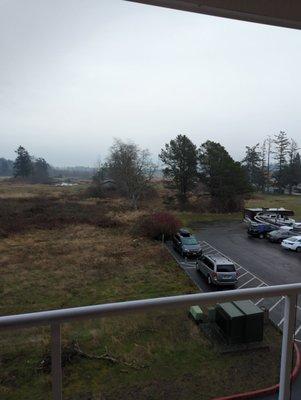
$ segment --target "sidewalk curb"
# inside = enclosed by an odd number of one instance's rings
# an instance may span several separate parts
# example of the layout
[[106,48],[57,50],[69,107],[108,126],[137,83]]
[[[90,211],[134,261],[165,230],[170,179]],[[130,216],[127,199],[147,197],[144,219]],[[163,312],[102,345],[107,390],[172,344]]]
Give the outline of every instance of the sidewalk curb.
[[[234,395],[224,397],[220,397],[212,399],[213,400],[242,400],[255,398],[260,396],[264,396],[274,394],[279,390],[279,384],[275,384],[277,385],[271,386],[266,388],[248,392],[236,394]],[[294,369],[291,375],[291,381],[293,382],[296,378],[301,369],[301,355],[299,347],[294,340],[294,347],[296,356],[296,360]]]

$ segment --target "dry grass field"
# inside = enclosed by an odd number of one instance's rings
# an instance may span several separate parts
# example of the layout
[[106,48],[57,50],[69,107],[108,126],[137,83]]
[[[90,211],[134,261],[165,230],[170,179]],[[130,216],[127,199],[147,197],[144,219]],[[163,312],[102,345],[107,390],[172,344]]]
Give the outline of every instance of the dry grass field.
[[[38,185],[14,185],[1,182],[0,187],[0,292],[0,311],[2,315],[35,311],[196,292],[196,288],[179,268],[161,244],[133,235],[133,227],[142,215],[156,208],[164,208],[159,197],[150,202],[145,201],[140,211],[132,211],[124,199],[117,198],[96,200],[85,197],[85,185],[64,188]],[[280,334],[267,325],[265,335],[270,349],[243,353],[220,354],[219,350],[208,340],[187,316],[187,309],[179,309],[133,315],[127,317],[87,321],[63,325],[63,383],[65,400],[172,399],[209,399],[213,397],[266,386],[276,382],[278,373]],[[4,400],[39,400],[51,398],[51,381],[49,371],[49,329],[41,327],[11,332],[0,332],[0,398]]]

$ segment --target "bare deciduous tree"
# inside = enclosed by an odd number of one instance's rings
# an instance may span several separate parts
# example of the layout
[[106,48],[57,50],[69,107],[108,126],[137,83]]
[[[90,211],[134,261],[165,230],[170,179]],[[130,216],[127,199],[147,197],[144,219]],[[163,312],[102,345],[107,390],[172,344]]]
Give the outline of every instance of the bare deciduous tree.
[[145,191],[154,175],[156,167],[152,161],[148,150],[143,150],[133,143],[126,143],[116,139],[111,147],[109,156],[107,160],[108,171],[111,178],[114,179],[118,189],[131,200],[132,205],[135,209],[138,208],[138,203],[144,191]]

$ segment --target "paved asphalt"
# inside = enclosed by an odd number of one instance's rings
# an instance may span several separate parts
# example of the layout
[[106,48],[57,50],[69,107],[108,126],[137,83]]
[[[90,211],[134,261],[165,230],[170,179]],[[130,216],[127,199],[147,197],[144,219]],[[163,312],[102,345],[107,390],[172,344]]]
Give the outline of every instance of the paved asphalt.
[[215,223],[202,226],[196,235],[200,241],[206,241],[247,269],[261,278],[269,285],[294,283],[301,282],[301,255],[291,251],[282,249],[280,245],[267,242],[265,239],[249,238],[246,232],[246,226],[244,223],[237,222],[220,224]]
[[[246,224],[238,222],[228,223],[219,223],[203,224],[201,228],[194,233],[201,243],[205,254],[221,254],[226,256],[232,260],[236,265],[238,273],[238,281],[237,288],[245,288],[258,287],[288,283],[301,282],[301,254],[282,249],[280,245],[271,243],[264,239],[253,238],[249,238],[246,232]],[[200,273],[196,271],[195,262],[188,260],[183,260],[172,248],[169,243],[169,249],[180,265],[200,289],[207,292],[210,291],[225,290],[225,288],[221,288],[209,286],[204,278]],[[281,329],[283,324],[284,298],[278,297],[279,298],[259,299],[253,302],[259,306],[264,307],[269,310],[270,317],[277,326]],[[301,298],[299,298],[297,313],[297,321],[295,333],[296,339],[301,342]]]
[[[238,287],[244,288],[301,282],[301,254],[282,249],[280,245],[271,243],[264,239],[249,238],[246,232],[246,225],[241,222],[226,222],[224,223],[217,223],[203,224],[199,229],[195,229],[195,235],[201,243],[205,254],[215,254],[217,253],[225,255],[235,263],[238,271]],[[196,271],[195,264],[192,260],[183,260],[173,249],[169,242],[168,248],[179,264],[202,291],[225,290],[228,289],[209,286],[199,272]],[[283,322],[284,299],[279,297],[272,299],[257,299],[258,306],[265,306],[269,311],[270,317],[281,330]],[[295,333],[295,337],[301,344],[301,296],[299,296],[297,315],[297,321]],[[292,400],[301,400],[301,380],[299,376],[293,387]],[[261,400],[273,400],[278,397],[274,395],[259,399]]]

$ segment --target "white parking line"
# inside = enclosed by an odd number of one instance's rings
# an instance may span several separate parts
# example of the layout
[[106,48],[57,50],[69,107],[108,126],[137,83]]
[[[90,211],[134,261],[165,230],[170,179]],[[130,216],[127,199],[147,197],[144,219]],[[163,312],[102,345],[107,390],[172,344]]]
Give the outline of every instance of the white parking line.
[[277,306],[284,298],[285,297],[281,297],[269,310],[270,313],[275,307],[277,307]]
[[242,278],[244,276],[249,273],[248,271],[243,274],[239,276],[238,275],[238,279]]
[[280,327],[280,326],[284,321],[284,316],[278,324],[278,327]]
[[301,325],[300,325],[295,332],[295,335],[297,335],[301,329]]
[[213,253],[217,253],[216,252],[215,250],[211,250],[208,252],[206,252],[206,255],[209,255]]
[[243,284],[243,285],[237,287],[240,289],[245,286],[252,281],[256,279],[257,278],[253,277],[252,278]]
[[260,300],[255,303],[255,305],[257,305],[263,301],[264,299],[265,298],[261,298]]
[[194,266],[197,264],[193,262],[181,261],[181,265],[182,264],[190,266]]
[[259,287],[268,286],[264,283],[261,283],[261,284],[256,287]]

